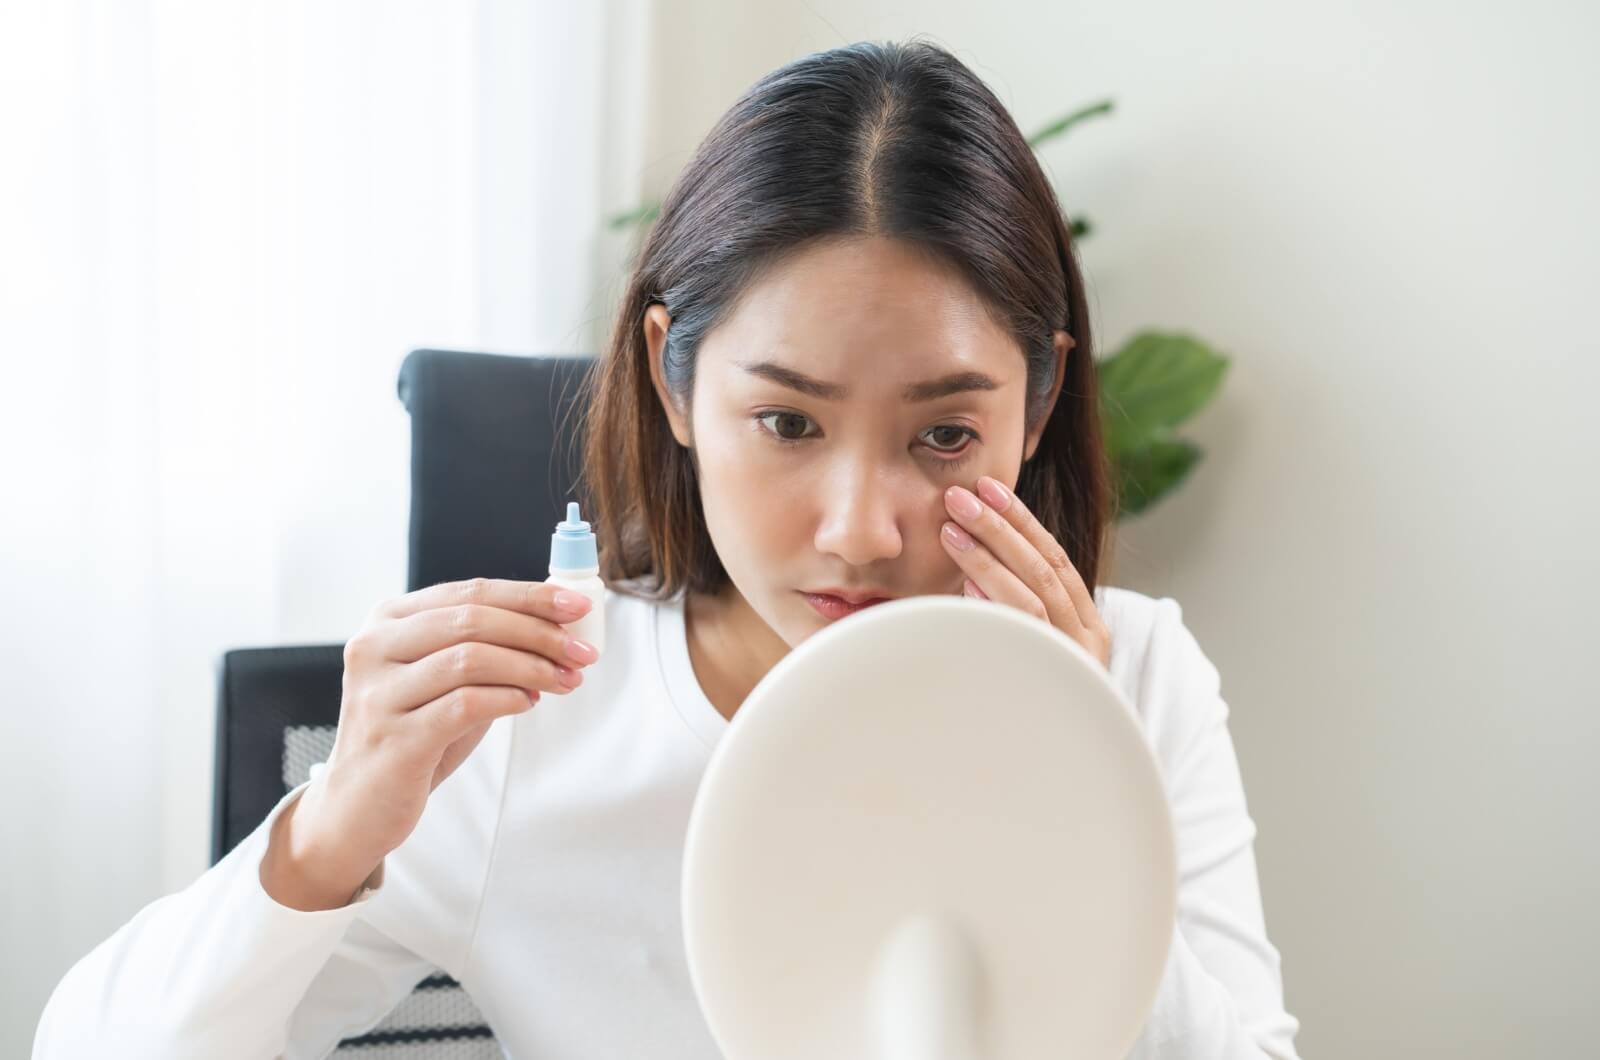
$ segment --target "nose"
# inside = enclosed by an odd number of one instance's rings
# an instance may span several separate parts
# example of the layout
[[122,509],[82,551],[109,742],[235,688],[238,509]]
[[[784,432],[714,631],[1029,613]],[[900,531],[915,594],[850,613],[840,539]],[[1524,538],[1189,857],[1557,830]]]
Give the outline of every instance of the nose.
[[903,547],[893,483],[870,464],[856,463],[831,476],[824,484],[825,495],[821,501],[822,517],[815,534],[814,543],[819,552],[834,554],[853,566],[864,566],[898,557]]

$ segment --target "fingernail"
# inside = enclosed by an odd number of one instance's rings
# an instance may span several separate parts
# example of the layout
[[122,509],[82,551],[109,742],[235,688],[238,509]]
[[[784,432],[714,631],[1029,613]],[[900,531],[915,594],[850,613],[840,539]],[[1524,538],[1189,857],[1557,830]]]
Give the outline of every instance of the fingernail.
[[977,499],[972,493],[961,487],[956,486],[947,491],[947,502],[954,513],[965,518],[976,518],[980,513],[981,507]]
[[565,645],[565,651],[568,657],[580,663],[593,663],[598,657],[597,649],[587,642],[577,638],[569,637]]
[[961,551],[967,551],[974,547],[975,542],[965,531],[955,524],[946,522],[943,527],[943,534],[955,548]]
[[1004,511],[1009,505],[1011,498],[1010,492],[999,482],[989,477],[983,477],[977,482],[977,490],[980,497],[996,511]]
[[591,605],[589,598],[584,594],[567,591],[559,591],[554,598],[554,604],[559,609],[577,614],[581,614],[587,611]]
[[581,673],[565,666],[558,665],[556,668],[560,679],[563,684],[570,688],[574,688],[582,683],[583,677]]

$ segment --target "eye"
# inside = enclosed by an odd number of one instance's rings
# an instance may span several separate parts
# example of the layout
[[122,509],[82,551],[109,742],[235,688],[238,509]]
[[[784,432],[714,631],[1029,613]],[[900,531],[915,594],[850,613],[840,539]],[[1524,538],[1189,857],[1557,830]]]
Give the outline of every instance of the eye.
[[925,436],[931,439],[941,432],[945,432],[944,439],[952,444],[948,447],[937,442],[929,447],[935,452],[947,455],[954,455],[962,451],[961,443],[969,438],[976,442],[978,435],[970,429],[959,425],[941,425],[929,429]]
[[[752,418],[759,424],[771,418],[790,428],[794,428],[797,422],[802,425],[810,423],[809,419],[801,414],[790,411],[774,410],[761,413]],[[760,428],[780,442],[797,442],[808,436],[803,433],[797,434],[785,433],[784,426],[773,428]]]
[[[818,435],[805,429],[813,422],[805,415],[787,410],[769,410],[754,415],[752,420],[759,432],[782,444],[794,444]],[[928,447],[947,465],[953,465],[970,455],[974,445],[962,443],[981,441],[975,431],[961,425],[947,424],[931,428],[922,435],[932,443]],[[773,421],[773,426],[765,426],[768,420]]]

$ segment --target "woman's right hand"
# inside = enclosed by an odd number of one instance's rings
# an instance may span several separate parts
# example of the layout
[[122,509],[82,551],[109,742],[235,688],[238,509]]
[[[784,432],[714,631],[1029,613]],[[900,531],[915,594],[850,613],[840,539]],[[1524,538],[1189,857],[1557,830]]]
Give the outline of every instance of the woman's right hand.
[[477,578],[427,587],[378,605],[345,645],[342,701],[334,746],[322,777],[281,814],[262,867],[263,883],[276,900],[298,908],[332,908],[346,903],[354,891],[415,829],[431,792],[465,760],[497,718],[530,710],[544,691],[565,693],[582,683],[581,668],[597,660],[596,650],[560,627],[583,616],[592,606],[584,595],[542,582]]

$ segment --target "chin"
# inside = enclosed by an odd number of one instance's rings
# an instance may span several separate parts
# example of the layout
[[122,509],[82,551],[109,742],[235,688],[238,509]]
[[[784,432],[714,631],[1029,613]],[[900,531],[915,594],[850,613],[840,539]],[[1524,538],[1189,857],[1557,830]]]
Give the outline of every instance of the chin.
[[780,597],[770,608],[763,608],[758,612],[773,632],[792,649],[827,624],[795,593],[792,600]]

